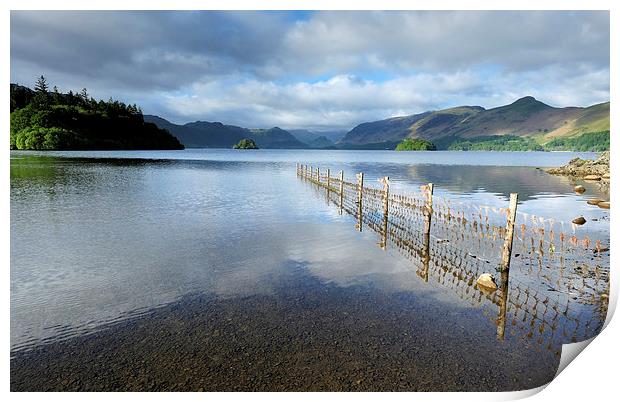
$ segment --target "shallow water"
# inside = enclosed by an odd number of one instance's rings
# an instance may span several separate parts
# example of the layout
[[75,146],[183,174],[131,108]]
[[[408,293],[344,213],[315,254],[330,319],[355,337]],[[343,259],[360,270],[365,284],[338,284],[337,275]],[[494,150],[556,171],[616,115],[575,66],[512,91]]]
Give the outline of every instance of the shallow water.
[[[421,358],[418,369],[423,371],[425,361],[431,369],[425,376],[427,383],[437,369],[435,360],[476,362],[475,349],[485,346],[512,362],[507,367],[522,368],[498,377],[488,388],[505,389],[538,385],[551,377],[558,357],[553,351],[537,352],[536,344],[516,335],[497,341],[493,322],[485,317],[485,308],[468,303],[441,283],[420,281],[410,260],[377,247],[374,233],[353,231],[354,219],[326,204],[313,188],[295,176],[296,161],[346,172],[346,179],[363,170],[367,184],[389,175],[394,192],[416,191],[420,184],[435,182],[435,194],[459,201],[506,207],[509,192],[519,192],[519,211],[567,222],[582,214],[588,221],[578,233],[608,239],[610,211],[587,205],[584,200],[590,197],[609,199],[608,191],[598,183],[583,183],[587,190],[582,196],[572,192],[573,180],[549,175],[536,168],[561,165],[576,156],[590,157],[594,154],[552,153],[438,152],[398,153],[380,151],[194,150],[179,151],[135,152],[11,152],[11,346],[14,358],[39,346],[74,342],[97,349],[95,340],[75,341],[96,331],[105,332],[131,320],[168,320],[175,315],[161,313],[175,306],[174,312],[196,309],[195,296],[205,311],[231,312],[232,326],[220,329],[230,336],[239,336],[244,320],[253,332],[245,338],[297,349],[300,335],[317,343],[304,348],[314,349],[316,365],[321,366],[321,353],[327,353],[326,339],[333,335],[346,351],[355,337],[367,347],[377,340],[365,333],[371,326],[381,340],[386,363],[396,364],[399,347],[424,356],[421,345],[437,334],[443,334],[426,360]],[[210,321],[209,333],[224,324],[201,312],[201,326]],[[393,317],[415,324],[414,336],[393,333],[407,326]],[[124,341],[131,344],[131,332],[115,329],[119,349]],[[173,342],[197,341],[213,334],[195,333],[190,338],[178,336]],[[333,333],[325,333],[329,322],[340,322],[346,312],[357,318],[332,326]],[[275,304],[280,315],[268,315],[264,309]],[[261,326],[269,323],[273,331],[267,339]],[[338,360],[324,365],[337,372]],[[472,388],[472,379],[468,386],[456,384],[449,389]],[[174,317],[190,327],[193,319]],[[254,308],[262,312],[253,316],[242,315]],[[524,367],[531,367],[536,376],[523,374]],[[215,337],[223,348],[229,340]],[[270,354],[262,350],[262,358],[270,362]],[[342,363],[343,374],[352,367]],[[519,353],[529,347],[533,353]],[[316,324],[324,316],[324,325]]]

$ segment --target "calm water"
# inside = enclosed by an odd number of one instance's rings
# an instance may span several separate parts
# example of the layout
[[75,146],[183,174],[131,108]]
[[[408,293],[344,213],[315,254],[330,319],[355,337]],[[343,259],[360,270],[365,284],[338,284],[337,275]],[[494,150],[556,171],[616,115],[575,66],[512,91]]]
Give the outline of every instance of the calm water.
[[[593,158],[595,154],[459,152],[309,151],[268,150],[248,151],[190,149],[183,151],[131,152],[11,152],[11,347],[14,352],[92,332],[108,325],[141,316],[190,295],[200,294],[215,302],[241,305],[250,298],[267,297],[286,304],[291,313],[302,310],[290,300],[313,296],[319,313],[344,309],[348,302],[328,299],[326,288],[354,298],[356,293],[389,295],[382,303],[362,306],[368,314],[390,308],[402,312],[416,308],[420,318],[453,317],[455,322],[443,322],[446,331],[457,322],[462,331],[459,342],[517,351],[523,346],[516,336],[498,345],[492,323],[442,285],[420,281],[406,258],[379,249],[372,233],[354,231],[354,218],[340,215],[294,174],[296,161],[331,168],[332,173],[344,168],[346,179],[363,170],[367,184],[389,175],[394,191],[416,191],[420,184],[435,182],[435,193],[458,200],[506,207],[509,192],[519,192],[520,211],[568,222],[581,214],[589,221],[579,231],[605,237],[609,231],[609,211],[587,205],[584,200],[590,197],[609,199],[608,192],[597,183],[585,183],[588,192],[580,196],[572,192],[573,180],[549,175],[536,167],[560,166],[576,156]],[[438,345],[434,355],[455,354],[451,347]],[[284,315],[275,321],[286,323]],[[371,324],[381,326],[380,318]]]

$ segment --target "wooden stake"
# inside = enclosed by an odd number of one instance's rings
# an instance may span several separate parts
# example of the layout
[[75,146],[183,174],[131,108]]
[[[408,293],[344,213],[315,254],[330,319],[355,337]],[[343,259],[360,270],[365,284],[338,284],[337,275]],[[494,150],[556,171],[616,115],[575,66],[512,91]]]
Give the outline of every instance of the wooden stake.
[[514,227],[516,216],[518,197],[518,193],[510,193],[510,203],[507,221],[506,230],[505,240],[503,248],[501,265],[500,267],[500,271],[505,271],[509,270],[512,251],[513,238],[514,232]]
[[358,230],[362,232],[362,225],[363,221],[362,214],[362,207],[363,185],[363,180],[364,176],[363,172],[361,172],[357,174],[358,186]]
[[433,195],[434,187],[433,183],[428,183],[426,193],[426,203],[424,211],[425,220],[424,223],[424,229],[423,234],[430,234],[431,223],[432,211],[432,199]]
[[342,214],[343,205],[344,189],[344,171],[340,169],[339,176],[340,183],[339,188],[339,200],[340,214]]
[[387,245],[388,231],[388,213],[389,191],[389,177],[385,176],[381,181],[384,187],[383,202],[383,228],[381,248],[385,250]]
[[330,170],[328,167],[326,170],[327,180],[326,178],[327,190],[328,195],[329,197],[330,185]]

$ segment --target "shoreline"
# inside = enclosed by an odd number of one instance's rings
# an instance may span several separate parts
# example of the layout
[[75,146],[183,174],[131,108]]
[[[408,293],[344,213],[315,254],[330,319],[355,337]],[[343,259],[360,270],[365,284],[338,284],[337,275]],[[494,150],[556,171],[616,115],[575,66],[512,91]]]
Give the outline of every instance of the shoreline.
[[593,160],[589,159],[585,160],[580,158],[573,158],[568,164],[558,167],[545,169],[546,172],[555,175],[562,175],[596,181],[605,180],[609,180],[610,176],[610,151],[606,151],[598,154],[597,158]]
[[[445,332],[447,317],[424,314],[408,309],[398,309],[389,304],[369,313],[367,306],[374,302],[383,305],[385,296],[365,289],[341,288],[327,284],[325,291],[335,304],[326,311],[312,308],[311,291],[298,298],[300,288],[283,297],[251,296],[238,299],[213,300],[203,295],[193,295],[154,310],[141,317],[120,322],[100,331],[40,346],[13,354],[10,363],[10,391],[467,391],[505,391],[535,388],[552,380],[559,361],[559,357],[520,347],[506,348],[493,339],[480,343],[461,338],[459,324],[451,331]],[[391,297],[416,299],[415,295],[400,294]],[[420,325],[425,329],[416,331]]]

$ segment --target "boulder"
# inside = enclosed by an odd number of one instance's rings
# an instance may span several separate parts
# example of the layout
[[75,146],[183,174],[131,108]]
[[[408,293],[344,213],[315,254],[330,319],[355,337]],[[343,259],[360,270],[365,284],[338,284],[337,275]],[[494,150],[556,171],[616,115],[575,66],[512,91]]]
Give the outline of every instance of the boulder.
[[579,225],[582,225],[586,223],[586,219],[582,216],[577,218],[576,218],[572,220],[572,223]]
[[604,202],[604,200],[600,199],[589,199],[588,201],[587,199],[587,204],[592,205],[597,205],[602,202]]
[[588,175],[584,177],[584,180],[589,181],[597,181],[601,180],[601,177],[597,175]]
[[596,205],[600,208],[606,209],[610,209],[610,202],[601,202]]
[[497,289],[498,288],[492,275],[488,273],[482,273],[477,280],[477,284],[479,288],[480,287],[484,288],[484,290],[488,290],[493,291]]
[[578,185],[574,187],[574,191],[579,194],[581,194],[585,192],[586,191],[585,187],[581,186],[582,185]]

